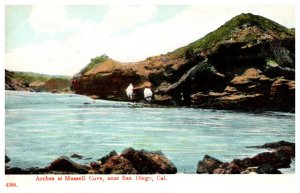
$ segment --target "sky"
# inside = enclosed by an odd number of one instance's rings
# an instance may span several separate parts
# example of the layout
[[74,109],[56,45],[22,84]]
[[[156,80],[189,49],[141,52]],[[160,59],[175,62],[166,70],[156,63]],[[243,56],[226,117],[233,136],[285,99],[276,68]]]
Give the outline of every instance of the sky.
[[289,28],[295,27],[295,7],[291,5],[251,5],[247,4],[241,5],[157,5],[113,5],[34,5],[5,5],[5,68],[9,70],[26,71],[56,75],[74,75],[90,62],[90,59],[105,53],[112,59],[123,62],[141,61],[149,57],[170,52],[197,40],[219,27],[233,17],[242,13],[251,13],[263,16]]

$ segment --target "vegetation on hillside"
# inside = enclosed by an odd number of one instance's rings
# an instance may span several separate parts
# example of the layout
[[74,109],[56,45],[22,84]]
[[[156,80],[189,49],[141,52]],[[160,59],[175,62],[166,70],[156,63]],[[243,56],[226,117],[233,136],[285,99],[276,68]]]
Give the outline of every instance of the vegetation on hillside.
[[51,79],[52,78],[58,78],[66,80],[70,80],[71,78],[70,76],[58,75],[50,75],[42,74],[31,72],[18,72],[14,71],[13,76],[13,78],[19,81],[24,82],[28,82],[29,84],[33,82],[38,81],[45,82]]
[[294,35],[295,35],[295,28],[291,28],[290,30],[289,28],[289,32]]
[[[288,35],[292,35],[293,32],[285,27],[275,22],[264,17],[248,13],[246,14],[242,14],[235,17],[230,20],[216,30],[208,34],[202,38],[184,47],[177,49],[170,54],[180,57],[185,56],[187,53],[192,55],[199,51],[204,50],[208,50],[214,47],[217,43],[222,42],[231,38],[236,30],[240,28],[244,25],[245,26],[256,26],[265,31],[271,31],[277,33],[281,37]],[[257,36],[253,36],[249,36],[243,41],[250,41]]]
[[84,74],[90,70],[91,69],[97,66],[102,63],[108,59],[110,58],[105,54],[100,55],[102,56],[96,56],[96,57],[91,59],[90,63],[86,66],[80,71],[80,74]]
[[67,80],[63,78],[53,78],[49,79],[49,80],[45,82],[44,86],[46,89],[47,90],[64,90],[70,87],[70,83],[71,84],[70,80]]
[[25,81],[29,83],[36,81],[43,81],[43,82],[48,80],[50,77],[48,75],[40,74],[29,72],[14,72],[13,77],[15,79],[19,81],[25,82]]

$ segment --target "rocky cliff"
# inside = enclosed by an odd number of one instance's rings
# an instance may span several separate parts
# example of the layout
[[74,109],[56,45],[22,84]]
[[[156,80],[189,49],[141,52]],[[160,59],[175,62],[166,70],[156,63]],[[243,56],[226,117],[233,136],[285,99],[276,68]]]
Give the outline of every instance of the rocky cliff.
[[143,61],[132,63],[121,63],[109,58],[94,66],[86,72],[74,76],[72,80],[72,87],[76,93],[91,96],[95,98],[115,100],[128,100],[125,91],[128,85],[132,83],[134,87],[134,100],[143,100],[143,89],[150,86],[153,92],[153,103],[165,105],[181,105],[204,108],[261,111],[261,110],[294,111],[295,105],[295,32],[266,18],[251,14],[242,14],[233,18],[222,26],[198,40],[186,46],[164,55],[150,57]]

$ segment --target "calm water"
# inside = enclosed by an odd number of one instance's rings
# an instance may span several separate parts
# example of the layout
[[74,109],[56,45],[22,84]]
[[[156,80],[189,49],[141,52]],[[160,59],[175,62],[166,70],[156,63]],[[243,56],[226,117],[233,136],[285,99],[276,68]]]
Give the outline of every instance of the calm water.
[[[295,114],[268,112],[261,114],[235,112],[229,111],[219,111],[185,108],[142,108],[126,102],[96,101],[84,96],[68,94],[35,93],[6,91],[5,106],[5,152],[11,159],[10,165],[25,168],[35,166],[44,167],[61,155],[71,156],[74,152],[92,160],[73,160],[82,163],[88,163],[108,154],[111,150],[115,150],[119,153],[126,148],[131,147],[136,149],[161,150],[177,167],[180,173],[195,173],[197,164],[206,153],[223,161],[230,161],[235,158],[242,158],[251,156],[267,150],[247,148],[245,146],[259,145],[269,142],[283,140],[295,142]],[[287,173],[294,173],[294,161],[291,168],[283,171]]]

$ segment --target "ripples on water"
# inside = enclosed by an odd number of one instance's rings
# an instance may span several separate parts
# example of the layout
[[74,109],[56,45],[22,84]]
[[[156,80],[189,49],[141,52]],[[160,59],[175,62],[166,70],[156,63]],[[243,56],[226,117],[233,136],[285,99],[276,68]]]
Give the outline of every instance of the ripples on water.
[[[69,156],[74,153],[80,154],[86,157],[91,157],[95,160],[106,155],[113,150],[120,152],[129,146],[136,149],[161,150],[177,167],[180,173],[195,173],[197,164],[206,153],[223,161],[230,161],[235,158],[242,158],[252,156],[267,150],[246,148],[246,146],[260,145],[265,143],[283,140],[295,142],[295,114],[274,112],[256,113],[245,113],[229,111],[185,108],[146,108],[134,103],[105,101],[101,100],[96,101],[84,96],[68,94],[35,93],[6,91],[5,106],[5,124],[6,130],[5,135],[6,153],[12,160],[10,164],[21,168],[36,166],[44,167],[61,155]],[[294,172],[294,161],[293,167],[284,172]],[[87,163],[86,159],[78,162]]]

